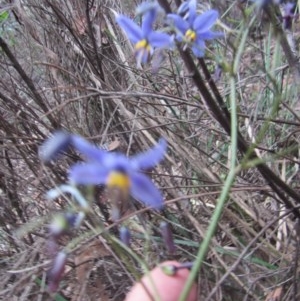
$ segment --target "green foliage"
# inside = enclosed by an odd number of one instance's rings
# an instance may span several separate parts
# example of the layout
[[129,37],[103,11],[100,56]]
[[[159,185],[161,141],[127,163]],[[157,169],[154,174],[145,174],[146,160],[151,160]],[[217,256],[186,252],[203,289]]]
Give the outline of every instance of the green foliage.
[[7,20],[9,16],[9,12],[8,11],[4,11],[0,13],[0,22],[2,23]]

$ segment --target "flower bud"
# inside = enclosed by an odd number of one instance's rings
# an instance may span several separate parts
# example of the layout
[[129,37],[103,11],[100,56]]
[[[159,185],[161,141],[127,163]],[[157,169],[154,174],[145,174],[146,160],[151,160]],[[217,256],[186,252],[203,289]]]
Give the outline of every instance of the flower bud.
[[55,258],[52,263],[52,267],[50,269],[47,274],[48,286],[48,290],[52,293],[56,292],[58,288],[60,282],[63,276],[67,259],[67,255],[65,252],[61,251],[62,252],[59,252]]
[[120,240],[128,247],[130,246],[130,242],[131,236],[130,232],[127,227],[123,226],[122,226],[119,231],[120,236]]
[[295,19],[298,15],[296,14],[297,6],[297,5],[298,4],[289,2],[285,4],[283,8],[284,9],[283,18],[283,28],[289,30],[293,29],[292,28],[292,24],[294,18]]
[[57,238],[64,233],[67,229],[68,225],[67,220],[66,220],[64,215],[55,215],[50,225],[49,226],[49,232],[52,237]]
[[160,225],[160,229],[163,240],[169,253],[172,254],[175,252],[176,248],[176,247],[174,243],[172,231],[169,224],[167,222],[163,221],[162,221]]
[[73,229],[77,229],[81,224],[85,216],[84,212],[75,213],[71,212],[67,212],[63,214],[55,215],[50,225],[49,226],[49,230],[50,234],[53,238],[57,238],[61,235],[66,233],[68,230]]

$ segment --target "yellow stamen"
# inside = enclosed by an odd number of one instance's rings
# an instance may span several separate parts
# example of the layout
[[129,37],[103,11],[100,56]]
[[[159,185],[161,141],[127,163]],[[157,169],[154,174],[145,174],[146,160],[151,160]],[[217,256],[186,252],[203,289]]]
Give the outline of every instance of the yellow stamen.
[[149,53],[151,49],[151,47],[147,40],[146,39],[142,39],[144,40],[141,40],[135,44],[135,50],[137,51],[143,49],[147,50]]
[[124,173],[114,171],[109,174],[106,185],[110,188],[118,188],[124,191],[128,191],[130,187],[130,180],[128,176]]
[[194,42],[196,38],[196,32],[190,29],[188,29],[185,34],[185,36],[190,42]]

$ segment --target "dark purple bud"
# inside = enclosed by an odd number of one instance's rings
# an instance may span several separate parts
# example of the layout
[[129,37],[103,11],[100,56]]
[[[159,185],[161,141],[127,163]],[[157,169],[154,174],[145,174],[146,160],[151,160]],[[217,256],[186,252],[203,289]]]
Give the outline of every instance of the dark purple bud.
[[297,17],[298,16],[296,13],[297,8],[297,4],[295,3],[291,3],[289,2],[285,4],[283,10],[284,8],[283,19],[283,28],[289,30],[292,28],[292,23],[293,19]]
[[48,138],[41,146],[39,150],[39,156],[41,160],[45,163],[47,163],[54,159],[58,157],[59,154],[66,150],[70,146],[71,140],[71,135],[68,133],[64,131],[58,131],[54,133],[53,133],[52,137]]
[[56,292],[58,290],[59,284],[63,276],[67,259],[67,253],[60,251],[55,258],[52,263],[52,267],[50,269],[47,274],[48,288],[48,290],[52,293]]
[[176,248],[176,247],[174,243],[172,231],[169,224],[167,222],[163,221],[162,221],[160,225],[160,229],[163,240],[169,253],[172,254],[175,252]]
[[128,247],[130,247],[130,244],[131,236],[130,232],[127,227],[123,226],[122,226],[119,231],[120,236],[120,240]]

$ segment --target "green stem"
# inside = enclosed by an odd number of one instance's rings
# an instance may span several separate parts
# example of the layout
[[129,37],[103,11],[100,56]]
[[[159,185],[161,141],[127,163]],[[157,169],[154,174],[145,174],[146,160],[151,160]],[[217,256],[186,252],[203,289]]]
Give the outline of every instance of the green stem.
[[201,267],[209,247],[211,241],[217,228],[218,222],[222,214],[224,206],[226,202],[230,189],[234,182],[236,171],[237,142],[237,114],[236,103],[235,84],[235,80],[233,75],[230,79],[231,90],[230,94],[231,116],[231,155],[230,170],[221,193],[217,201],[216,207],[214,212],[206,234],[203,241],[200,246],[195,262],[182,292],[180,296],[179,301],[184,301],[186,300],[197,274]]

